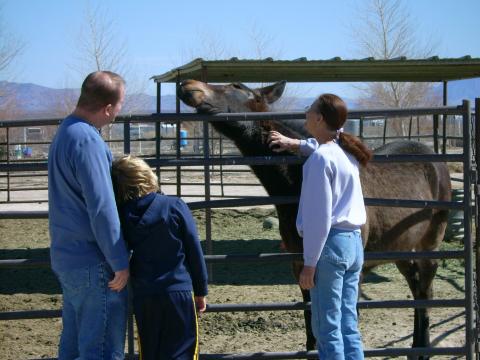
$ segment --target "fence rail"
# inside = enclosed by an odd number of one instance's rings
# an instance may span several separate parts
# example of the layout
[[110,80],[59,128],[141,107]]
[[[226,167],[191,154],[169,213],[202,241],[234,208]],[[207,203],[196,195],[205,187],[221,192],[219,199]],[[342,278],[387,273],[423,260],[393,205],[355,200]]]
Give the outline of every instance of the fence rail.
[[[439,107],[410,109],[392,109],[352,110],[349,114],[349,120],[359,121],[358,134],[364,140],[373,142],[380,141],[384,144],[387,140],[406,139],[433,139],[435,151],[439,151],[439,137],[443,139],[442,153],[446,153],[445,144],[446,140],[461,140],[460,136],[453,136],[446,133],[445,122],[448,116],[460,115],[462,106]],[[153,136],[141,136],[140,126],[136,137],[132,136],[133,132],[138,124],[156,124],[160,122],[178,123],[184,121],[194,122],[211,121],[227,121],[269,119],[300,120],[305,118],[304,112],[290,112],[286,113],[257,113],[205,115],[193,114],[150,114],[118,117],[116,126],[123,126],[123,135],[120,139],[108,137],[107,141],[111,144],[119,144],[124,151],[130,152],[135,144],[140,147],[141,153],[142,143],[156,143],[150,146],[152,153],[143,156],[148,157],[153,157],[158,160],[162,158],[160,143],[171,142],[179,147],[180,139],[175,136],[162,136],[161,131]],[[15,164],[22,164],[25,160],[10,159],[9,153],[16,145],[25,146],[49,145],[49,141],[26,141],[25,131],[26,127],[56,126],[61,123],[62,119],[8,120],[0,121],[0,128],[7,131],[6,141],[0,140],[0,148],[7,147],[7,167],[3,167],[0,160],[0,172],[4,171],[6,175],[0,174],[0,178],[6,178],[6,194],[6,199],[0,199],[0,203],[20,203],[18,192],[25,191],[45,190],[46,187],[30,186],[19,188],[13,180],[15,176],[10,176],[10,172],[26,171],[34,169],[33,163],[37,161],[43,164],[37,169],[46,169],[46,159],[29,159],[28,163],[16,168]],[[409,117],[408,135],[394,136],[388,135],[386,129],[391,120],[403,119]],[[223,164],[234,164],[228,160],[224,162],[212,162],[212,166],[220,165],[220,181],[217,185],[221,187],[221,197],[225,193],[224,188],[236,186],[223,181],[224,175]],[[214,143],[219,144],[219,156],[223,157],[227,142],[222,136],[209,136],[209,142],[213,150]],[[428,116],[431,121],[432,131],[426,134],[419,132],[419,117]],[[379,135],[367,135],[366,124],[380,121],[384,129]],[[172,148],[170,152],[171,157],[192,157],[199,152],[186,151],[182,150],[178,153]],[[14,139],[8,136],[9,129],[24,128],[23,139]],[[177,168],[177,190],[189,184],[178,182],[179,166],[187,166],[184,158],[181,163],[170,161],[169,163]],[[199,143],[202,137],[194,136],[188,136],[182,139]],[[412,134],[412,120],[417,116],[417,134]],[[443,133],[439,133],[439,123],[440,119],[444,122]],[[240,186],[262,186],[258,183],[245,183]],[[160,162],[155,164],[157,171],[166,164]],[[210,151],[210,158],[216,158],[215,151]],[[161,182],[165,185],[173,185],[175,182]],[[250,170],[240,170],[245,173]],[[48,201],[45,199],[35,201]],[[153,132],[153,127],[148,130]],[[371,129],[379,127],[375,125]],[[188,171],[182,168],[182,172]],[[188,194],[181,194],[188,197]]]

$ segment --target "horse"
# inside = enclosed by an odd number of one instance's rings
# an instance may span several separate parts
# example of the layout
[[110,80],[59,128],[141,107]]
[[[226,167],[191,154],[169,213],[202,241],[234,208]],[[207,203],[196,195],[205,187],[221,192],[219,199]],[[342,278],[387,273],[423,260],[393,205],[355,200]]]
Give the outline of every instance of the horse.
[[[367,222],[362,228],[362,238],[366,252],[409,251],[413,252],[438,250],[444,236],[448,215],[448,210],[367,206]],[[406,198],[429,201],[451,201],[451,182],[446,164],[437,162],[377,163],[373,162],[361,169],[360,175],[364,196],[370,198],[402,199]],[[184,104],[195,108],[198,113],[207,114],[237,112],[268,112],[269,106],[283,95],[286,82],[282,81],[260,88],[252,89],[241,83],[214,85],[194,80],[187,80],[178,85],[177,95]],[[211,123],[217,131],[233,141],[244,156],[278,156],[282,154],[272,151],[267,142],[268,130],[276,130],[289,137],[304,138],[308,135],[300,122],[293,120],[271,120],[258,122],[248,121],[215,121]],[[270,196],[299,196],[302,182],[302,164],[264,166],[254,165],[250,167]],[[433,299],[432,285],[437,269],[437,260],[432,259],[394,260],[397,268],[406,279],[414,299]],[[302,252],[302,239],[297,233],[295,221],[299,203],[276,205],[282,242],[287,251],[294,253]],[[414,318],[413,347],[426,347],[430,345],[429,330],[429,309],[415,308]],[[432,150],[422,143],[409,141],[396,141],[374,150],[374,154],[433,154]],[[311,314],[309,310],[304,311],[308,351],[314,349],[315,341],[311,328]],[[366,261],[363,268],[363,274],[380,264],[388,261]],[[303,265],[301,261],[295,261],[292,269],[297,280]],[[310,301],[309,291],[302,290],[303,301]]]

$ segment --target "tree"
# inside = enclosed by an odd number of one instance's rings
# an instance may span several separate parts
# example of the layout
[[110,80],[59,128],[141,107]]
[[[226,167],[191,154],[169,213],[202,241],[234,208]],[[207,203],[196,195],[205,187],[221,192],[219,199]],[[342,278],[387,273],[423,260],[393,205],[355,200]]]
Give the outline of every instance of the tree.
[[113,71],[123,75],[127,69],[125,61],[127,50],[126,42],[117,36],[116,25],[109,15],[105,8],[100,4],[93,8],[89,2],[87,2],[82,25],[82,29],[80,29],[76,44],[77,60],[73,67],[81,73],[82,77],[87,73],[94,71],[107,70]]
[[3,5],[4,4],[0,3],[0,73],[2,78],[5,79],[5,72],[9,70],[15,59],[17,59],[25,47],[25,43],[15,35],[8,30],[7,25],[3,19],[1,13]]
[[[121,33],[108,8],[102,2],[93,7],[91,2],[87,0],[85,4],[85,9],[81,25],[77,37],[74,41],[75,47],[74,63],[69,66],[78,73],[81,82],[90,72],[108,70],[119,74],[125,79],[127,84],[124,104],[121,113],[138,113],[148,109],[147,96],[142,96],[146,88],[146,79],[135,78],[135,74],[129,61],[127,41],[120,35]],[[75,108],[77,95],[63,98],[57,106],[59,113],[70,113]],[[114,124],[110,124],[106,129],[104,135],[107,140],[111,140]]]
[[[0,3],[0,79],[5,80],[9,77],[9,73],[13,68],[16,60],[21,54],[25,47],[25,43],[17,36],[8,30],[8,25],[4,20],[2,15],[3,3]],[[0,119],[13,119],[18,113],[15,94],[11,91],[12,89],[6,82],[2,82],[0,90]]]
[[[421,44],[415,31],[411,16],[404,4],[404,0],[370,0],[365,6],[357,12],[357,21],[352,32],[358,46],[358,54],[362,57],[371,57],[384,60],[392,59],[404,56],[408,58],[425,58],[432,55],[436,45],[431,42],[427,45]],[[438,105],[440,98],[434,94],[433,83],[420,83],[390,82],[380,83],[369,83],[361,87],[359,102],[364,107],[391,107],[395,108]],[[405,136],[407,127],[404,121],[396,121],[398,132]]]
[[[78,73],[81,80],[89,73],[96,71],[107,70],[115,72],[121,75],[127,81],[127,91],[125,101],[123,108],[124,113],[134,113],[148,109],[147,97],[139,95],[145,92],[147,79],[139,79],[135,77],[135,73],[128,54],[128,45],[126,39],[122,37],[117,25],[108,9],[100,3],[93,7],[89,1],[86,1],[82,24],[77,36],[73,41],[75,48],[74,61],[69,66]],[[58,106],[60,112],[67,112],[73,110],[75,103],[70,99],[66,99],[64,103]]]
[[[5,80],[10,76],[9,72],[13,69],[13,66],[25,47],[25,43],[17,36],[8,30],[8,25],[4,20],[2,15],[3,3],[0,3],[0,79]],[[0,119],[16,119],[19,115],[19,108],[15,94],[12,90],[12,87],[9,87],[7,82],[1,81],[0,84]],[[6,152],[6,146],[1,144],[6,142],[6,128],[0,130],[0,159],[5,160],[7,155]]]

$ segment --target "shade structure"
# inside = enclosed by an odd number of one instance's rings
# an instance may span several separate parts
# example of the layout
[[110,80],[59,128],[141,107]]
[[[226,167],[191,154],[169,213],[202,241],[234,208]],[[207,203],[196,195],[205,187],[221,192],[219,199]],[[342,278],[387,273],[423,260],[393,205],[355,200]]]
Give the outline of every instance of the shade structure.
[[369,58],[364,59],[344,60],[337,58],[326,60],[309,60],[302,58],[291,60],[276,60],[269,58],[261,60],[243,60],[235,58],[227,60],[206,60],[199,58],[179,67],[173,69],[163,74],[151,77],[157,83],[172,83],[188,79],[194,79],[211,82],[225,83],[238,81],[247,82],[272,82],[280,80],[285,80],[289,82],[427,82],[437,82],[466,79],[480,77],[480,58],[472,58],[468,55],[460,58],[443,58],[433,57],[426,59],[409,59],[402,57],[396,59],[380,60]]

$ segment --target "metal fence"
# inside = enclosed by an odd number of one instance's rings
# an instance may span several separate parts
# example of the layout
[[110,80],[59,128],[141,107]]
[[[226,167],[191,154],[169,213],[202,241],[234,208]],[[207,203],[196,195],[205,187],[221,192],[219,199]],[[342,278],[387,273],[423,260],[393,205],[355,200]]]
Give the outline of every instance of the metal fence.
[[[472,360],[478,350],[478,336],[475,325],[478,315],[475,311],[476,297],[474,276],[478,276],[479,250],[478,241],[473,243],[471,233],[471,221],[473,210],[478,217],[478,207],[472,208],[472,182],[478,188],[479,182],[476,171],[476,162],[479,152],[476,148],[472,155],[471,146],[471,116],[469,102],[465,101],[460,107],[383,110],[351,111],[349,118],[365,119],[369,117],[399,118],[404,117],[429,116],[436,118],[448,116],[461,116],[463,121],[462,154],[413,155],[378,155],[372,160],[378,162],[402,162],[425,161],[458,162],[463,163],[463,190],[465,195],[462,202],[455,202],[391,199],[365,199],[366,206],[391,206],[395,207],[456,209],[464,212],[464,249],[460,251],[366,253],[366,260],[386,259],[391,260],[424,258],[463,259],[465,266],[465,297],[458,299],[415,300],[393,301],[367,301],[359,302],[359,308],[405,308],[458,307],[465,308],[465,345],[458,347],[365,349],[365,356],[463,355]],[[177,146],[175,157],[161,158],[158,150],[155,157],[147,159],[151,166],[159,170],[164,167],[176,167],[178,172],[179,168],[186,166],[202,166],[204,174],[204,201],[189,202],[190,209],[206,209],[206,218],[207,262],[290,260],[299,258],[300,254],[262,254],[242,256],[222,255],[211,255],[208,250],[208,243],[211,238],[211,219],[210,212],[211,208],[291,203],[299,200],[297,197],[263,197],[213,200],[210,191],[210,171],[212,166],[291,164],[300,162],[299,158],[290,156],[266,157],[215,157],[210,154],[208,122],[215,121],[246,120],[250,121],[299,119],[305,116],[301,113],[254,113],[250,114],[221,114],[213,116],[190,114],[157,114],[149,116],[133,116],[123,120],[123,127],[130,129],[131,124],[150,122],[154,123],[157,132],[161,122],[173,122],[190,121],[203,123],[203,157],[182,157]],[[273,304],[213,304],[208,306],[207,312],[234,311],[304,310],[310,304],[300,303],[277,303]],[[200,358],[209,359],[283,359],[314,358],[318,355],[314,352],[307,352],[238,354],[204,354]],[[1,312],[0,320],[11,320],[54,317],[60,316],[62,310],[46,311],[39,310],[35,311]],[[6,161],[0,164],[0,172],[29,171],[45,170],[47,163],[29,162],[14,163]],[[49,266],[46,260],[12,259],[0,261],[0,268],[40,266]],[[31,212],[25,213],[9,212],[0,214],[0,218],[48,218],[48,212]],[[134,358],[133,325],[131,318],[128,334],[128,356]],[[129,135],[126,135],[124,145],[124,152],[131,152]],[[477,272],[475,275],[473,259],[474,253],[477,257]],[[480,104],[477,100],[476,114],[478,119]],[[156,147],[160,146],[160,141],[156,140]],[[480,131],[478,125],[474,131]],[[479,228],[477,225],[477,240]],[[480,193],[476,190],[477,198]]]
[[[48,148],[58,125],[62,119],[40,119],[19,121],[0,121],[0,162],[10,164],[39,163],[39,168],[30,166],[31,171],[0,171],[0,203],[27,203],[32,201],[47,202],[47,176],[44,164],[48,156]],[[114,155],[122,155],[125,151],[144,158],[166,159],[184,157],[203,157],[203,129],[198,122],[188,123],[181,132],[181,136],[177,137],[176,121],[153,121],[149,115],[142,117],[119,117],[116,123],[104,129],[102,135],[111,148]],[[444,154],[460,149],[462,144],[461,116],[455,115],[438,115],[431,114],[393,118],[387,115],[364,116],[361,111],[354,112],[347,122],[346,131],[358,136],[372,149],[392,140],[407,139],[425,142],[433,148],[435,152]],[[210,184],[215,190],[215,197],[236,197],[234,187],[261,186],[246,165],[242,168],[219,164],[210,168],[212,176]],[[193,168],[183,169],[174,166],[157,169],[161,186],[175,186],[177,195],[185,197],[202,197],[189,192],[188,187],[203,186],[203,182],[197,179],[203,175],[203,171]],[[210,127],[209,142],[210,158],[241,155],[231,141],[218,134]],[[228,181],[234,174],[242,177],[241,181]],[[303,114],[297,113],[301,119]],[[182,191],[187,186],[187,192]]]

